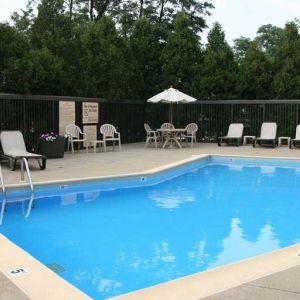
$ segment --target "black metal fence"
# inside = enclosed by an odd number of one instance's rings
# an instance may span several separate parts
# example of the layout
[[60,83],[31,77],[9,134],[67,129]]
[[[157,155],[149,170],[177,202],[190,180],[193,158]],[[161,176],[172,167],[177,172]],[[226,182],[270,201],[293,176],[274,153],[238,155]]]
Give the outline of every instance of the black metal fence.
[[[99,102],[99,118],[98,131],[102,123],[113,123],[121,133],[123,143],[127,143],[143,141],[145,137],[143,125],[146,121],[152,128],[158,128],[164,122],[168,121],[169,109],[169,104],[154,104],[131,102],[109,102],[104,99],[49,96],[38,96],[22,95],[0,94],[0,130],[21,130],[24,135],[28,148],[34,150],[38,137],[42,133],[53,131],[58,132],[59,124],[59,101],[76,101],[76,123],[82,127],[82,102]],[[183,127],[192,121],[199,125],[198,140],[205,142],[214,142],[218,136],[226,134],[229,124],[233,122],[245,123],[244,135],[258,135],[262,122],[276,122],[278,126],[278,136],[294,136],[296,125],[300,123],[299,116],[300,100],[231,100],[220,100],[218,101],[199,101],[192,104],[179,104],[173,105],[173,119],[176,127]]]

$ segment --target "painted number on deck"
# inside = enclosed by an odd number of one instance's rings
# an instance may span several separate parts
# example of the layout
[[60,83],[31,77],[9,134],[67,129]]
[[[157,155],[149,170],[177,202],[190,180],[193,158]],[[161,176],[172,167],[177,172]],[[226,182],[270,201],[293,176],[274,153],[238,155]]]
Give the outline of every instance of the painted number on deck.
[[14,277],[23,276],[29,274],[29,272],[23,268],[19,268],[17,269],[11,270],[9,273],[10,275]]

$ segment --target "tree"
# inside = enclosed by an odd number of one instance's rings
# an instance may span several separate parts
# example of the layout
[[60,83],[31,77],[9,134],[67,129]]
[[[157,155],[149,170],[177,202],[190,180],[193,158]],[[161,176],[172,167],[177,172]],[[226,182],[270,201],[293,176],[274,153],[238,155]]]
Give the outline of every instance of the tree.
[[161,59],[163,74],[163,84],[165,88],[171,85],[182,90],[187,93],[192,93],[193,85],[195,78],[198,65],[201,59],[201,52],[198,38],[191,28],[191,24],[187,16],[183,13],[178,13],[174,23],[174,31],[169,34],[167,41],[166,46],[162,51]]
[[298,26],[297,22],[291,22],[287,23],[283,31],[282,41],[278,48],[275,55],[275,70],[276,74],[274,78],[273,85],[273,89],[277,98],[286,99],[295,99],[300,97],[300,72],[299,74],[300,66],[300,38]]
[[240,61],[245,58],[246,53],[250,47],[251,45],[251,38],[241,37],[239,38],[234,40],[234,44],[233,49],[235,59],[238,63],[242,62]]
[[260,46],[265,52],[268,55],[273,58],[275,54],[276,49],[280,43],[282,37],[283,29],[273,25],[270,24],[266,25],[260,26],[257,32],[257,36],[255,39]]
[[220,23],[215,23],[208,35],[208,43],[204,55],[204,59],[202,64],[200,67],[200,77],[198,81],[198,88],[199,98],[206,99],[231,99],[235,97],[236,91],[236,77],[237,67],[234,60],[234,56],[232,50],[225,40],[225,35]]
[[0,23],[0,91],[12,92],[8,87],[7,78],[7,68],[12,64],[19,58],[22,58],[29,50],[29,44],[26,38],[22,33],[18,32],[15,28],[10,26],[7,24]]
[[240,65],[239,80],[238,79],[240,95],[241,99],[266,99],[270,98],[271,94],[272,73],[272,64],[270,60],[267,55],[263,52],[260,46],[257,42],[252,42],[245,54],[245,56]]
[[41,48],[43,49],[32,50],[24,57],[13,61],[6,70],[7,83],[7,89],[16,93],[47,94],[46,95],[61,95],[63,90],[61,78],[63,77],[63,62],[60,58],[56,57],[46,48]]
[[83,43],[85,46],[85,55],[82,59],[81,62],[85,67],[83,78],[85,87],[84,94],[87,96],[94,96],[103,97],[109,99],[134,99],[134,85],[139,82],[139,74],[134,74],[135,64],[131,51],[128,47],[118,35],[116,30],[115,25],[110,17],[103,17],[100,19],[90,24],[83,37]]

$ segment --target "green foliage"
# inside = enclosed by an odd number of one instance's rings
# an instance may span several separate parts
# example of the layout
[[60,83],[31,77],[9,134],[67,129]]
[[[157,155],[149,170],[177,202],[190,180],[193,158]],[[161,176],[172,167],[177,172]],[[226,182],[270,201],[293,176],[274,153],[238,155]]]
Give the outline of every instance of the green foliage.
[[252,42],[249,47],[245,54],[244,58],[241,62],[239,76],[239,84],[240,98],[245,99],[266,99],[271,98],[272,93],[271,89],[272,77],[272,64],[270,60],[266,54],[261,50],[261,48],[257,42]]
[[128,85],[133,79],[133,74],[134,62],[131,51],[126,44],[118,35],[114,24],[110,17],[104,17],[99,20],[90,24],[83,36],[83,43],[85,46],[85,55],[82,60],[82,62],[86,67],[84,78],[84,94],[88,96],[93,96],[104,97],[110,99],[122,99],[135,97],[131,87],[133,85]]
[[14,28],[9,26],[8,24],[0,24],[0,91],[9,91],[7,84],[7,80],[6,75],[7,77],[6,71],[9,66],[15,63],[17,59],[24,56],[29,49],[29,45],[26,38]]
[[247,51],[250,48],[251,44],[251,38],[241,37],[239,38],[234,40],[234,45],[233,49],[235,60],[239,63],[244,59]]
[[145,101],[151,96],[172,85],[200,99],[262,99],[275,97],[282,99],[300,98],[300,48],[299,21],[289,22],[283,29],[269,24],[260,27],[254,40],[244,37],[236,39],[232,48],[227,44],[222,27],[216,22],[208,34],[208,45],[201,46],[199,34],[206,26],[206,19],[213,7],[210,1],[191,0],[28,0],[26,8],[19,13],[14,13],[12,17],[13,25],[0,23],[0,92],[102,97],[109,99]]
[[22,93],[41,94],[50,95],[61,94],[62,89],[61,80],[63,76],[63,64],[62,60],[52,55],[47,48],[43,48],[35,50],[31,50],[27,55],[20,59],[16,60],[9,65],[6,71],[6,76],[7,80],[6,85],[7,89],[13,90],[17,93]]
[[208,44],[204,54],[204,59],[199,71],[200,77],[198,81],[198,94],[200,99],[231,99],[235,97],[236,89],[236,77],[237,67],[234,60],[233,52],[225,40],[225,35],[220,24],[216,22],[208,35]]
[[169,35],[167,41],[166,46],[162,51],[161,59],[162,67],[163,86],[169,86],[171,85],[188,93],[192,93],[192,82],[195,77],[200,59],[200,45],[197,37],[190,27],[190,22],[184,13],[178,13],[174,25],[174,30]]
[[131,50],[134,55],[136,62],[136,68],[135,73],[140,74],[141,78],[137,90],[134,92],[138,95],[138,99],[142,99],[145,100],[151,97],[155,93],[159,92],[161,83],[161,65],[159,57],[160,57],[160,45],[158,37],[155,32],[154,26],[145,18],[140,18],[136,23],[134,28],[133,33],[130,38],[130,46]]
[[269,25],[264,25],[259,28],[257,32],[257,36],[255,40],[256,40],[263,50],[271,57],[273,57],[276,51],[277,46],[278,46],[281,41],[283,33],[283,29],[279,28],[279,27],[268,24]]
[[283,31],[282,40],[276,52],[275,59],[275,68],[276,74],[274,78],[273,85],[274,92],[276,97],[282,99],[300,99],[300,72],[299,74],[300,66],[300,41],[299,28],[297,22],[291,22],[287,23]]

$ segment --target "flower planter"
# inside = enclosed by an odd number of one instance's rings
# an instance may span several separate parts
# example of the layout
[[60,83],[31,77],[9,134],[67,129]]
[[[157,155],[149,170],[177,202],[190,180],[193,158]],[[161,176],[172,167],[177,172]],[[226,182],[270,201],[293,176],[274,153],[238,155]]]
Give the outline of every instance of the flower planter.
[[52,141],[40,140],[39,149],[39,153],[44,155],[47,156],[48,159],[55,158],[62,158],[64,157],[65,145],[66,139],[63,137],[58,137],[58,138]]

